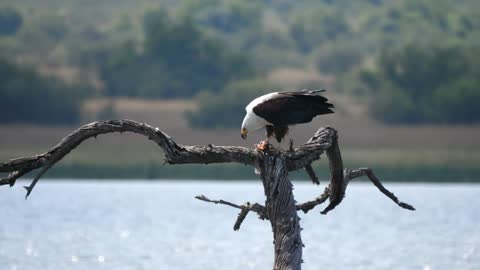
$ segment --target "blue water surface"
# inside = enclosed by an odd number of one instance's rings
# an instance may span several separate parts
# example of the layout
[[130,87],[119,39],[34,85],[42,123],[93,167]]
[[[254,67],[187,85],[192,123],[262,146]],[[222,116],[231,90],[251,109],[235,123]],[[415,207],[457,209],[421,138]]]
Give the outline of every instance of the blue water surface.
[[[238,232],[231,230],[239,211],[226,206],[210,204],[196,200],[194,196],[203,194],[213,199],[220,198],[238,203],[264,201],[261,182],[175,181],[144,182],[140,181],[51,181],[41,180],[29,199],[25,201],[21,182],[11,189],[5,186],[0,188],[0,269],[14,270],[37,269],[164,269],[176,270],[197,269],[272,269],[273,249],[271,228],[268,222],[257,219],[253,213],[248,216]],[[480,269],[480,184],[386,184],[401,200],[413,204],[418,210],[413,212],[399,208],[369,183],[352,183],[342,204],[327,215],[319,215],[321,207],[301,216],[302,237],[305,244],[303,269],[418,269],[423,270]],[[294,184],[296,200],[302,201],[314,198],[324,189],[302,181]]]

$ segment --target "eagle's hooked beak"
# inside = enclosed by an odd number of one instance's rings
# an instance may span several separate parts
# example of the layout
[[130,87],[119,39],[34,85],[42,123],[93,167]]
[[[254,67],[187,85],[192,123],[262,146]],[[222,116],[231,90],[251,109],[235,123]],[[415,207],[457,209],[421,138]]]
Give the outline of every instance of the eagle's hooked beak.
[[246,140],[248,131],[246,128],[242,128],[241,133],[241,138],[245,140]]

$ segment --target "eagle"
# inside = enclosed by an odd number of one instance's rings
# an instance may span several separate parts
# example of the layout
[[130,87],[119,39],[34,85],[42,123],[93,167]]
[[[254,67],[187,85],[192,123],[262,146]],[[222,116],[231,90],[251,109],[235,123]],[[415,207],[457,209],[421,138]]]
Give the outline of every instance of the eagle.
[[261,142],[257,147],[263,150],[269,146],[269,139],[273,136],[279,143],[283,140],[291,125],[300,124],[311,122],[314,117],[320,115],[333,113],[334,106],[328,102],[327,98],[318,94],[326,90],[302,90],[300,91],[274,92],[263,95],[252,100],[246,107],[246,114],[243,120],[241,128],[241,138],[246,139],[248,133],[259,129],[265,127],[267,136],[266,140]]

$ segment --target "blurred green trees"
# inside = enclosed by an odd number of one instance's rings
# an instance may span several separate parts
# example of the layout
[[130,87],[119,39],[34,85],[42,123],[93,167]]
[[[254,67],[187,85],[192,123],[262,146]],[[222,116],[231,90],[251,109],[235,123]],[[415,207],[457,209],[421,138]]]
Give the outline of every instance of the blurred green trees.
[[[184,12],[191,17],[198,15],[198,22],[202,25],[215,30],[225,35],[231,35],[240,32],[245,31],[246,29],[250,30],[254,27],[258,27],[262,16],[262,5],[257,2],[259,1],[224,1],[223,5],[221,1],[195,1],[197,5],[184,5]],[[198,3],[207,2],[206,6],[199,7]],[[209,6],[208,2],[211,2]]]
[[189,17],[179,17],[174,20],[168,16],[167,12],[161,9],[146,12],[143,23],[145,36],[143,47],[139,50],[131,44],[127,44],[112,53],[109,59],[101,65],[100,74],[106,85],[106,94],[110,96],[134,96],[170,98],[179,97],[191,97],[201,90],[219,91],[230,81],[247,77],[253,73],[244,54],[229,52],[220,41],[208,37],[201,31]]
[[340,75],[348,72],[361,65],[363,58],[365,53],[359,48],[353,44],[338,44],[321,48],[316,52],[315,63],[318,70],[323,73],[328,74]]
[[253,80],[245,80],[232,82],[225,87],[225,90],[218,94],[205,91],[197,95],[196,100],[199,108],[195,111],[188,112],[186,116],[190,126],[206,128],[231,127],[237,127],[242,120],[245,114],[245,106],[254,98],[268,92],[278,91],[278,87],[273,84],[263,80],[257,79]]
[[[23,1],[10,0],[0,7],[0,54],[14,63],[28,64],[37,69],[47,69],[60,77],[76,74],[74,80],[93,84],[106,96],[131,96],[149,98],[192,98],[201,92],[197,100],[216,100],[218,96],[226,99],[228,90],[238,80],[244,82],[282,68],[310,71],[316,69],[318,77],[327,77],[337,84],[332,90],[354,95],[359,99],[372,100],[377,105],[371,110],[375,118],[391,123],[458,122],[476,122],[472,102],[476,100],[478,80],[473,67],[479,58],[472,52],[480,43],[480,0],[363,0],[355,1],[309,0],[287,1],[185,0],[180,1],[160,0],[153,4],[151,0],[108,0],[85,5],[85,0],[60,1],[55,0]],[[208,126],[227,125],[222,122],[213,123],[190,116],[191,124]],[[428,48],[438,44],[459,53]],[[246,101],[239,98],[236,107],[242,109]],[[419,47],[404,49],[406,44],[414,44]],[[158,4],[164,8],[147,9]]]
[[362,75],[363,82],[372,92],[372,99],[371,110],[374,117],[382,121],[390,123],[476,123],[480,122],[480,58],[474,50],[457,47],[427,47],[410,45],[402,49],[383,52],[379,60],[377,71],[365,71]]
[[309,53],[315,48],[320,46],[327,42],[334,42],[341,36],[349,33],[350,27],[347,22],[347,18],[338,10],[333,11],[330,9],[327,10],[323,8],[314,8],[309,10],[305,10],[295,16],[290,26],[289,31],[290,35],[295,41],[299,50],[304,53]]
[[68,86],[55,79],[49,78],[43,78],[30,68],[19,67],[7,61],[0,59],[0,123],[30,123],[56,125],[61,124],[73,124],[79,121],[82,98],[88,93],[87,88]]
[[65,38],[69,30],[65,22],[66,18],[62,16],[51,15],[49,16],[44,16],[37,19],[32,27],[31,31],[38,35],[42,35],[51,40],[55,41],[59,41]]
[[23,19],[21,15],[16,9],[10,7],[6,7],[4,8],[0,8],[0,36],[5,35],[11,35],[16,33],[21,26],[23,22]]

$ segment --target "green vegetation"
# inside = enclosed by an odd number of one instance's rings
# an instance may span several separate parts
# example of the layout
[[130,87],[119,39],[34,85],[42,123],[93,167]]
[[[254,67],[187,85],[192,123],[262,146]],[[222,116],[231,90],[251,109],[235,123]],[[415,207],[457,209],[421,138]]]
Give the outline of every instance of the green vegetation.
[[302,10],[302,13],[296,14],[291,25],[289,27],[289,34],[294,40],[298,50],[303,53],[309,53],[319,46],[326,43],[334,43],[343,36],[349,35],[351,30],[347,22],[347,18],[341,13],[341,10],[336,10],[326,9],[320,6],[315,8],[306,10]]
[[333,75],[343,82],[335,88],[347,93],[357,93],[349,89],[357,83],[351,75],[380,56],[383,49],[396,50],[413,43],[426,47],[438,44],[443,46],[476,47],[480,41],[480,2],[473,0],[383,0],[338,1],[324,0],[275,1],[191,0],[178,1],[166,0],[155,1],[156,5],[150,0],[105,0],[85,5],[85,0],[58,1],[54,0],[8,0],[0,8],[0,26],[8,28],[7,33],[18,32],[14,37],[0,40],[0,48],[5,55],[30,59],[32,64],[40,66],[47,64],[63,65],[80,69],[79,76],[93,72],[103,84],[102,94],[113,96],[131,96],[165,98],[192,97],[205,90],[219,93],[229,83],[267,73],[280,67],[317,68],[319,73]]
[[251,80],[237,81],[230,84],[225,87],[225,90],[218,94],[215,94],[211,92],[202,92],[195,98],[199,107],[197,111],[188,112],[186,116],[190,126],[207,128],[230,127],[238,127],[238,124],[241,123],[245,113],[245,105],[256,96],[269,92],[277,90],[278,87],[268,82],[256,79],[258,80]]
[[360,49],[351,44],[341,44],[337,45],[332,45],[332,47],[327,47],[321,50],[315,58],[316,60],[315,64],[318,70],[323,73],[328,74],[344,74],[351,71],[356,67],[362,64],[364,53]]
[[377,119],[390,123],[480,123],[480,86],[480,59],[475,51],[456,47],[446,48],[408,46],[402,50],[385,52],[381,55],[377,71],[365,71],[360,75],[367,88],[371,90],[373,95],[372,114]]
[[[279,0],[275,1],[257,0],[248,1],[226,0],[63,0],[3,0],[0,6],[0,123],[32,123],[46,127],[34,127],[32,133],[21,137],[15,128],[3,127],[3,154],[6,159],[42,151],[70,132],[70,128],[49,127],[53,125],[69,125],[85,120],[126,117],[148,122],[183,135],[184,143],[225,142],[224,133],[200,130],[195,128],[237,128],[244,114],[244,105],[254,97],[269,91],[283,90],[287,87],[327,88],[338,108],[337,119],[342,132],[364,138],[368,135],[356,131],[354,126],[342,124],[347,114],[357,113],[355,120],[367,122],[382,132],[384,125],[370,122],[361,106],[371,105],[370,115],[381,122],[392,124],[480,124],[480,59],[477,52],[480,41],[480,1],[476,0]],[[459,127],[464,143],[459,158],[451,162],[452,150],[448,144],[455,136],[454,127],[437,128],[441,142],[434,145],[448,152],[439,162],[437,154],[432,154],[433,163],[418,155],[419,144],[405,139],[400,145],[396,138],[389,138],[380,146],[360,145],[369,151],[355,159],[347,155],[345,161],[371,164],[383,180],[454,180],[470,181],[478,175],[476,152],[474,139],[467,138],[477,127]],[[66,177],[219,178],[257,178],[251,169],[241,166],[158,166],[160,157],[149,147],[139,149],[130,139],[127,150],[120,153],[118,145],[90,146],[72,156],[73,160],[59,165],[50,176]],[[413,152],[387,163],[372,152],[393,142]],[[117,98],[122,96],[150,99],[183,99],[178,101],[150,104],[148,108],[141,101],[122,110]],[[190,111],[183,116],[182,102],[188,103]],[[426,133],[417,131],[426,127],[411,127],[419,137]],[[127,155],[134,164],[122,164]],[[106,103],[98,102],[95,97],[112,100]],[[327,168],[319,167],[318,172],[326,172]],[[89,103],[84,103],[84,98],[93,98]],[[84,159],[75,159],[75,155],[82,155]],[[53,129],[59,133],[47,135]],[[297,177],[306,178],[302,171]],[[363,102],[354,105],[351,100]]]
[[160,9],[147,12],[144,16],[145,41],[141,52],[137,52],[134,47],[129,44],[120,49],[113,52],[111,57],[100,68],[100,75],[106,84],[106,94],[113,96],[134,96],[170,98],[175,97],[190,97],[201,90],[206,89],[217,92],[221,90],[229,81],[246,77],[252,73],[245,56],[238,53],[229,52],[220,41],[208,37],[203,34],[189,17],[180,17],[173,21],[165,11]]
[[[222,37],[233,47],[250,50],[254,56],[252,62],[263,70],[269,71],[278,66],[315,66],[321,74],[335,75],[337,79],[335,90],[352,95],[361,95],[371,103],[371,115],[378,120],[388,123],[479,123],[478,102],[478,68],[480,59],[474,55],[473,51],[465,48],[476,48],[480,41],[479,3],[472,1],[433,1],[429,0],[377,1],[305,1],[290,4],[277,2],[263,5],[257,1],[246,4],[240,4],[243,16],[255,17],[251,24],[240,24],[245,20],[239,15],[239,26],[232,26],[233,5],[228,1],[215,1],[223,3],[217,9],[207,5],[201,11],[188,13],[205,28]],[[229,125],[225,119],[233,116],[228,112],[224,118],[222,113],[229,108],[243,108],[251,94],[245,91],[244,98],[228,98],[233,94],[223,93],[218,96],[204,93],[197,98],[200,105],[199,114],[187,115],[191,126],[210,128]],[[263,14],[258,13],[258,6],[265,8]],[[459,74],[456,68],[463,69],[463,73]],[[263,16],[263,22],[256,19]],[[211,21],[205,18],[212,15]],[[437,44],[443,44],[440,49]],[[401,82],[396,77],[401,76]]]
[[17,10],[10,7],[5,7],[7,8],[0,8],[0,36],[4,35],[6,36],[15,34],[21,26],[23,21],[21,15]]
[[80,114],[81,97],[85,94],[85,89],[81,88],[68,86],[58,80],[40,77],[34,70],[28,68],[18,67],[4,60],[0,60],[0,116],[0,123],[33,123],[54,125],[63,124],[72,124],[78,122]]
[[[200,110],[186,114],[190,126],[208,128],[229,127],[239,119],[247,100],[272,88],[259,80],[279,68],[292,68],[318,72],[317,80],[295,84],[324,88],[370,102],[374,118],[387,123],[478,123],[479,58],[474,51],[480,43],[480,2],[476,0],[369,0],[349,1],[314,0],[282,1],[188,0],[181,1],[165,0],[114,0],[92,1],[78,0],[8,0],[0,5],[0,54],[12,63],[17,63],[76,82],[91,83],[101,96],[153,98],[195,98]],[[82,101],[69,93],[69,87],[60,86],[69,94],[54,94],[59,98],[65,98],[64,105]],[[36,94],[29,94],[17,92],[22,107],[28,108]],[[29,122],[46,123],[33,117]],[[72,116],[71,120],[53,121],[57,123],[74,121]]]

